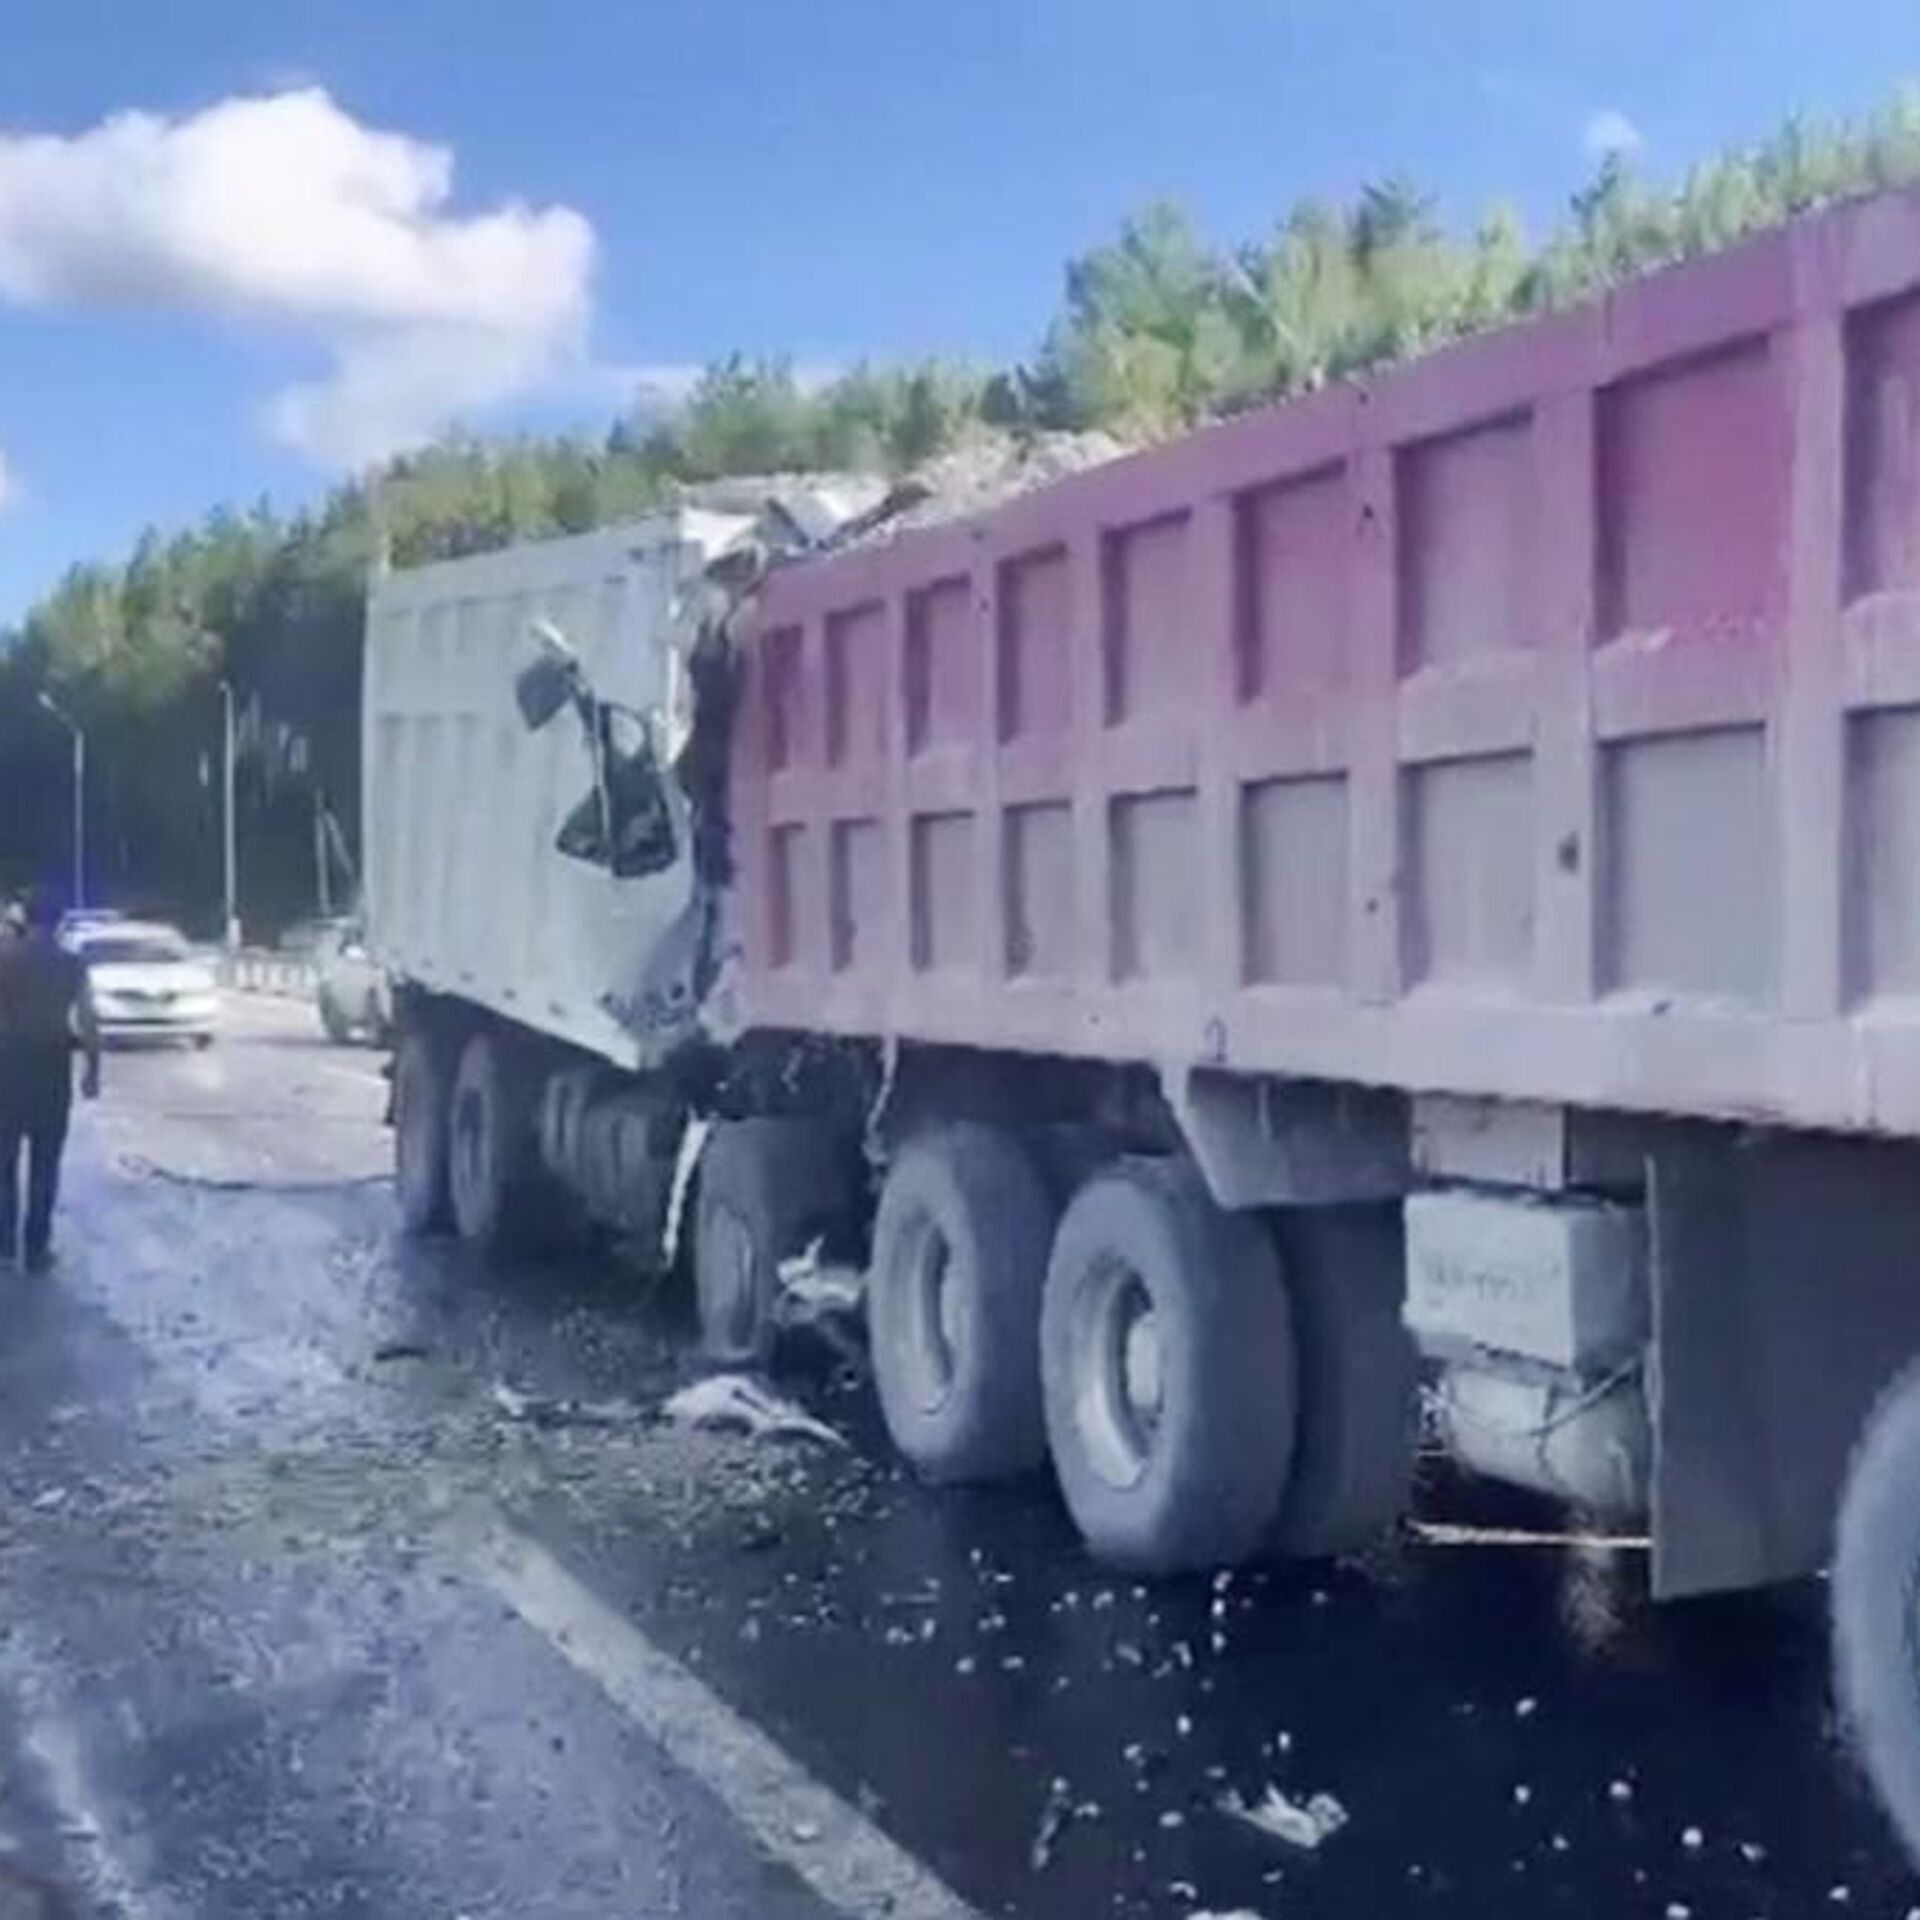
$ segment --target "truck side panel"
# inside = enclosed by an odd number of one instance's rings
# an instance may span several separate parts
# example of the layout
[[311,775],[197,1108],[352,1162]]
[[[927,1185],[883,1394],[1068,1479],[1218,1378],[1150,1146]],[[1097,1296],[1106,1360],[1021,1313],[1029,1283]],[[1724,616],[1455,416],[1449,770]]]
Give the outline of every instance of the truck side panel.
[[601,1003],[630,989],[637,962],[689,893],[687,865],[645,881],[622,881],[557,853],[553,841],[567,810],[592,789],[594,774],[581,727],[566,713],[535,735],[523,728],[514,703],[515,674],[532,656],[531,622],[548,619],[568,638],[603,696],[654,713],[667,695],[660,633],[683,560],[679,525],[663,521],[426,567],[376,581],[371,595],[364,726],[369,924],[374,950],[395,977],[465,1001],[616,1062],[630,1065],[634,1044]]
[[762,594],[734,769],[742,1003],[752,1023],[1818,1127],[1920,1132],[1920,349],[1920,201],[1904,194],[1856,203],[1621,291],[1600,305],[1473,342],[1379,379],[1254,414],[1018,500],[986,518],[776,573]]

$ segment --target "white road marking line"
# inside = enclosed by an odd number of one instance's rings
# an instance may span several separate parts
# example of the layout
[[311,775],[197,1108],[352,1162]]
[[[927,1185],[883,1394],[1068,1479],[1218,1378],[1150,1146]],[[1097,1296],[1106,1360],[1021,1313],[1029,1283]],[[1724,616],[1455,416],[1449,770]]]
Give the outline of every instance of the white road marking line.
[[704,1785],[766,1852],[791,1868],[825,1901],[854,1920],[982,1920],[981,1915],[852,1806],[838,1797],[620,1614],[605,1604],[539,1545],[502,1524],[489,1529],[474,1547],[474,1561],[484,1582],[680,1766]]
[[172,1903],[154,1898],[122,1861],[87,1777],[87,1766],[76,1731],[65,1719],[37,1714],[29,1720],[22,1744],[60,1821],[72,1876],[109,1911],[126,1920],[152,1920]]

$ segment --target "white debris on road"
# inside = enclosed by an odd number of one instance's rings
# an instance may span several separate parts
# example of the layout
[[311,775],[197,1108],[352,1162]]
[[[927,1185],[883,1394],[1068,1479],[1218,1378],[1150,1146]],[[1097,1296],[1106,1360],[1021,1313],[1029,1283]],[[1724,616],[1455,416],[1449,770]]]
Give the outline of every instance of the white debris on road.
[[835,1430],[750,1376],[739,1374],[715,1374],[686,1387],[666,1401],[660,1412],[668,1422],[694,1427],[739,1431],[757,1439],[807,1439],[840,1448],[847,1443]]
[[494,1382],[490,1396],[495,1409],[507,1420],[543,1427],[586,1426],[613,1427],[638,1423],[644,1416],[641,1407],[626,1400],[590,1401],[525,1393],[504,1382]]
[[1652,1551],[1651,1535],[1490,1527],[1444,1522],[1415,1520],[1407,1525],[1412,1537],[1424,1545],[1455,1548],[1531,1548],[1572,1549],[1602,1553]]
[[1259,1802],[1250,1803],[1235,1793],[1218,1802],[1220,1811],[1283,1842],[1307,1850],[1317,1849],[1322,1843],[1348,1824],[1349,1817],[1343,1805],[1331,1793],[1316,1793],[1303,1803],[1291,1800],[1277,1786],[1269,1785]]
[[1050,1865],[1055,1846],[1062,1832],[1074,1817],[1072,1793],[1068,1782],[1063,1778],[1054,1778],[1040,1816],[1036,1833],[1030,1849],[1030,1866],[1035,1873],[1042,1872]]
[[803,1253],[778,1263],[775,1315],[785,1325],[805,1325],[833,1315],[850,1316],[858,1313],[864,1301],[865,1275],[858,1266],[822,1261],[823,1243],[816,1239]]

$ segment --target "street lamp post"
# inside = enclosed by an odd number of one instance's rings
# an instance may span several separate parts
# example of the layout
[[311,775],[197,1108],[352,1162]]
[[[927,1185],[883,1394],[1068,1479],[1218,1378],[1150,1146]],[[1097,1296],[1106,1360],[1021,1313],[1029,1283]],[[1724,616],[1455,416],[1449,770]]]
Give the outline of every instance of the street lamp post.
[[229,952],[237,951],[240,943],[240,929],[237,908],[237,847],[235,793],[235,730],[233,690],[230,681],[223,678],[219,683],[222,700],[223,728],[223,911],[224,941]]
[[72,877],[71,904],[74,908],[85,907],[85,803],[86,739],[84,730],[46,691],[40,691],[37,703],[70,731],[72,746]]

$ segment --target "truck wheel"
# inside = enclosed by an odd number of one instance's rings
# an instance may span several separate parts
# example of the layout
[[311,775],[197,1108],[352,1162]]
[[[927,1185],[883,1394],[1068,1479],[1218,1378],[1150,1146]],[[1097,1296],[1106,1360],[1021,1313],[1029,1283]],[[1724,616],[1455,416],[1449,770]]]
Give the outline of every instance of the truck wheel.
[[1842,1498],[1830,1584],[1836,1696],[1856,1754],[1911,1857],[1920,1862],[1920,1362],[1914,1362],[1881,1394],[1854,1454]]
[[1052,1455],[1068,1507],[1091,1550],[1103,1561],[1134,1572],[1173,1573],[1240,1561],[1257,1551],[1274,1527],[1286,1490],[1295,1441],[1296,1364],[1289,1310],[1271,1237],[1259,1219],[1218,1209],[1194,1169],[1179,1161],[1131,1160],[1097,1175],[1069,1205],[1057,1235],[1045,1283],[1041,1340],[1045,1417]]
[[957,1125],[907,1145],[889,1171],[878,1207],[869,1279],[868,1318],[876,1385],[890,1434],[901,1453],[927,1480],[950,1483],[991,1480],[1035,1469],[1046,1459],[1046,1436],[1040,1384],[1039,1323],[1042,1290],[1057,1211],[1033,1163],[1013,1137],[984,1126]]
[[1287,1556],[1329,1556],[1359,1548],[1400,1519],[1409,1502],[1418,1438],[1418,1356],[1400,1317],[1404,1288],[1404,1238],[1397,1206],[1348,1206],[1293,1210],[1276,1222],[1298,1359],[1299,1423],[1290,1481],[1271,1542],[1272,1550]]
[[701,1158],[694,1241],[695,1292],[703,1354],[719,1364],[754,1366],[770,1356],[774,1334],[773,1311],[780,1262],[799,1254],[838,1223],[851,1196],[838,1136],[817,1122],[768,1117],[718,1123]]
[[537,1231],[545,1220],[535,1182],[535,1148],[529,1083],[494,1035],[479,1032],[468,1039],[461,1052],[449,1106],[447,1155],[452,1216],[460,1237],[474,1247],[494,1251]]
[[395,1060],[394,1079],[395,1184],[403,1231],[418,1235],[439,1231],[449,1225],[448,1130],[449,1093],[443,1066],[443,1050],[435,1046],[426,1033],[414,1028],[404,1034]]

